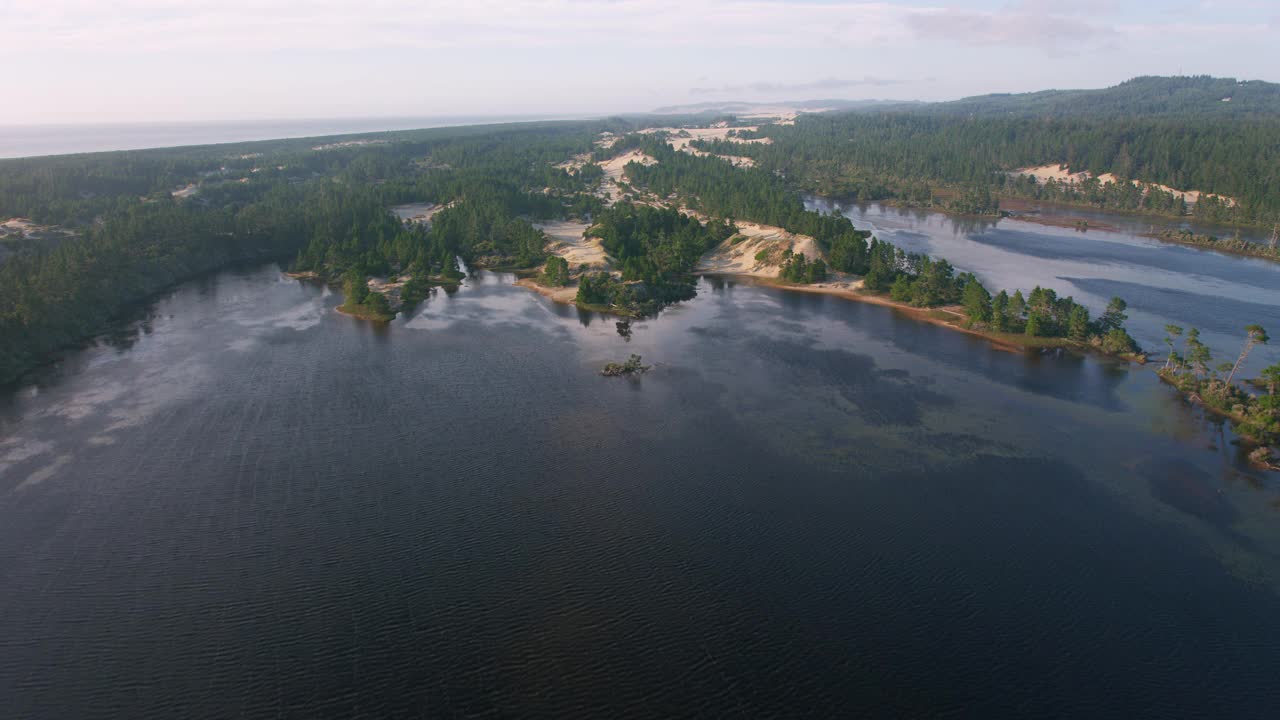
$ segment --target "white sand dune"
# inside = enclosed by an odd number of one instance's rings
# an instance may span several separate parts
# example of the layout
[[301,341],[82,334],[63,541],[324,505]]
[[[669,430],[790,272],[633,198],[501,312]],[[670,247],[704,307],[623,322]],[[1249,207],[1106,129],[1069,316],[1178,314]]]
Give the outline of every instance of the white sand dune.
[[[779,227],[739,221],[737,225],[741,236],[746,238],[733,245],[734,237],[705,254],[696,267],[697,272],[749,275],[759,277],[776,278],[780,267],[781,257],[785,250],[791,249],[793,253],[803,253],[809,260],[825,258],[816,241],[810,236],[793,234]],[[757,255],[766,251],[766,258],[757,261]]]
[[575,271],[584,264],[591,270],[612,270],[613,262],[603,247],[599,238],[584,236],[589,226],[584,223],[569,221],[559,221],[533,224],[549,236],[547,251],[563,258],[567,261],[571,270]]
[[653,165],[657,162],[654,158],[638,150],[631,150],[600,164],[604,171],[605,175],[596,194],[608,204],[612,204],[622,197],[622,190],[618,185],[624,178],[626,165],[633,161],[643,165]]
[[[1080,184],[1094,177],[1089,171],[1071,172],[1067,167],[1054,164],[1018,169],[1015,174],[1034,177],[1042,183],[1050,179],[1071,184]],[[1232,198],[1194,190],[1180,190],[1156,183],[1144,183],[1134,179],[1133,185],[1144,188],[1155,188],[1168,192],[1190,204],[1198,202],[1201,197],[1217,197],[1233,207],[1236,201]],[[1121,182],[1114,174],[1105,173],[1095,176],[1101,184],[1117,184]]]

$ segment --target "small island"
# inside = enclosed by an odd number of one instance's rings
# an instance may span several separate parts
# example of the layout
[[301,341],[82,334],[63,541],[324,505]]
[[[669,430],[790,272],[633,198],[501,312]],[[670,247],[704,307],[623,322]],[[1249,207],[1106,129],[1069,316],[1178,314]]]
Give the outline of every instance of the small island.
[[625,362],[621,363],[610,362],[602,369],[601,374],[607,377],[613,377],[643,374],[649,370],[651,366],[643,365],[641,356],[636,354],[631,354]]
[[370,290],[364,277],[357,272],[350,272],[344,280],[344,292],[346,299],[343,305],[339,306],[337,310],[342,313],[350,316],[380,322],[388,322],[394,318],[396,314],[384,293]]
[[1183,229],[1167,229],[1159,232],[1146,233],[1145,236],[1165,242],[1214,250],[1225,253],[1280,261],[1280,245],[1277,241],[1277,233],[1274,231],[1268,244],[1250,242],[1237,236],[1229,238],[1221,238],[1211,235],[1199,234]]

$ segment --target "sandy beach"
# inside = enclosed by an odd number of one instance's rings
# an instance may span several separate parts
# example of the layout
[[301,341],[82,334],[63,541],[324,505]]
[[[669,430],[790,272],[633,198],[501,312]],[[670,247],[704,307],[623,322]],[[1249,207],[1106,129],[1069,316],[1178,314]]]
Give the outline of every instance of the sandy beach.
[[532,278],[520,278],[515,281],[516,285],[529,289],[554,301],[563,304],[576,305],[577,286],[563,287],[548,287],[540,285]]

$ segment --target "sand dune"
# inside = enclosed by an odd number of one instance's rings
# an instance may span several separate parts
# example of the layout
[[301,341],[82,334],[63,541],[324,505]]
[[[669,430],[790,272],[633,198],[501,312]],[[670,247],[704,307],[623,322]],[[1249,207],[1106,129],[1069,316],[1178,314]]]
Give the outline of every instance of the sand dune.
[[654,158],[638,150],[633,150],[601,163],[605,176],[596,194],[610,204],[615,202],[622,197],[622,192],[617,184],[624,179],[624,173],[626,165],[633,161],[645,165],[651,165],[657,162]]
[[533,225],[540,229],[550,237],[546,250],[565,259],[574,272],[583,264],[593,270],[611,270],[613,266],[612,260],[603,247],[599,238],[584,236],[589,226],[584,223],[568,221],[536,223]]
[[[1086,171],[1072,173],[1068,168],[1055,164],[1017,169],[1016,174],[1035,177],[1041,183],[1050,179],[1071,184],[1080,184],[1095,176]],[[1187,203],[1194,204],[1202,197],[1216,197],[1231,205],[1235,205],[1235,200],[1229,197],[1193,190],[1178,190],[1165,185],[1154,183],[1144,183],[1134,179],[1133,184],[1139,187],[1157,188],[1181,198]],[[1101,184],[1117,184],[1121,181],[1114,174],[1106,173],[1096,176]]]
[[731,142],[769,144],[773,141],[768,137],[761,138],[745,139],[729,135],[732,131],[757,131],[759,126],[739,127],[718,126],[709,128],[679,128],[667,127],[643,129],[639,132],[646,134],[665,132],[669,134],[668,140],[676,151],[690,152],[695,150],[690,147],[690,143],[696,140],[723,140]]
[[[782,253],[789,248],[795,253],[802,253],[811,260],[825,257],[813,237],[790,233],[782,228],[739,221],[737,225],[741,236],[747,238],[734,244],[732,239],[704,255],[696,267],[697,272],[736,274],[776,279],[779,271]],[[763,251],[768,255],[759,261],[755,258]]]

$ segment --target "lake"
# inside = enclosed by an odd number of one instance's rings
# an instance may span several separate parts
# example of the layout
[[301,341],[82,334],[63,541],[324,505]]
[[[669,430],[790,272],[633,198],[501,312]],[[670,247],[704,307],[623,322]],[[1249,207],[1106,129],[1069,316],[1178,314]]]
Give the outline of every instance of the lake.
[[[1164,220],[1049,206],[1042,208],[1043,215],[1060,218],[1084,217],[1115,227],[1117,231],[1091,230],[1085,232],[1013,219],[966,218],[875,204],[860,205],[810,197],[807,207],[826,212],[838,209],[857,226],[909,251],[945,257],[961,270],[974,272],[991,291],[1022,289],[1025,296],[1036,285],[1053,288],[1062,296],[1071,296],[1087,306],[1096,319],[1112,296],[1124,297],[1129,306],[1129,331],[1144,349],[1165,355],[1165,324],[1200,328],[1203,341],[1212,347],[1217,361],[1233,361],[1244,341],[1244,326],[1253,323],[1280,329],[1280,263],[1258,258],[1248,258],[1158,241],[1141,235],[1149,230],[1186,225],[1198,232],[1225,234],[1222,229]],[[1253,373],[1280,360],[1280,345],[1262,347],[1250,354],[1247,370]]]
[[[1023,355],[871,305],[711,278],[699,281],[698,296],[620,334],[613,319],[555,304],[487,271],[382,327],[334,313],[341,295],[265,265],[227,270],[174,288],[112,334],[0,396],[0,694],[8,717],[689,717],[693,716],[1272,717],[1280,699],[1280,483],[1246,465],[1229,429],[1183,403],[1148,369],[1080,355]],[[982,277],[1027,286],[1065,276],[1090,303],[1126,286],[1144,345],[1160,317],[1147,295],[1211,303],[1206,316],[1254,305],[1276,313],[1274,267],[1151,243],[1026,225],[960,230],[943,218],[869,209],[854,221],[890,239],[945,251],[959,265],[993,261]],[[600,366],[638,352],[654,369],[638,379],[600,377]],[[1254,317],[1225,317],[1223,335]]]

